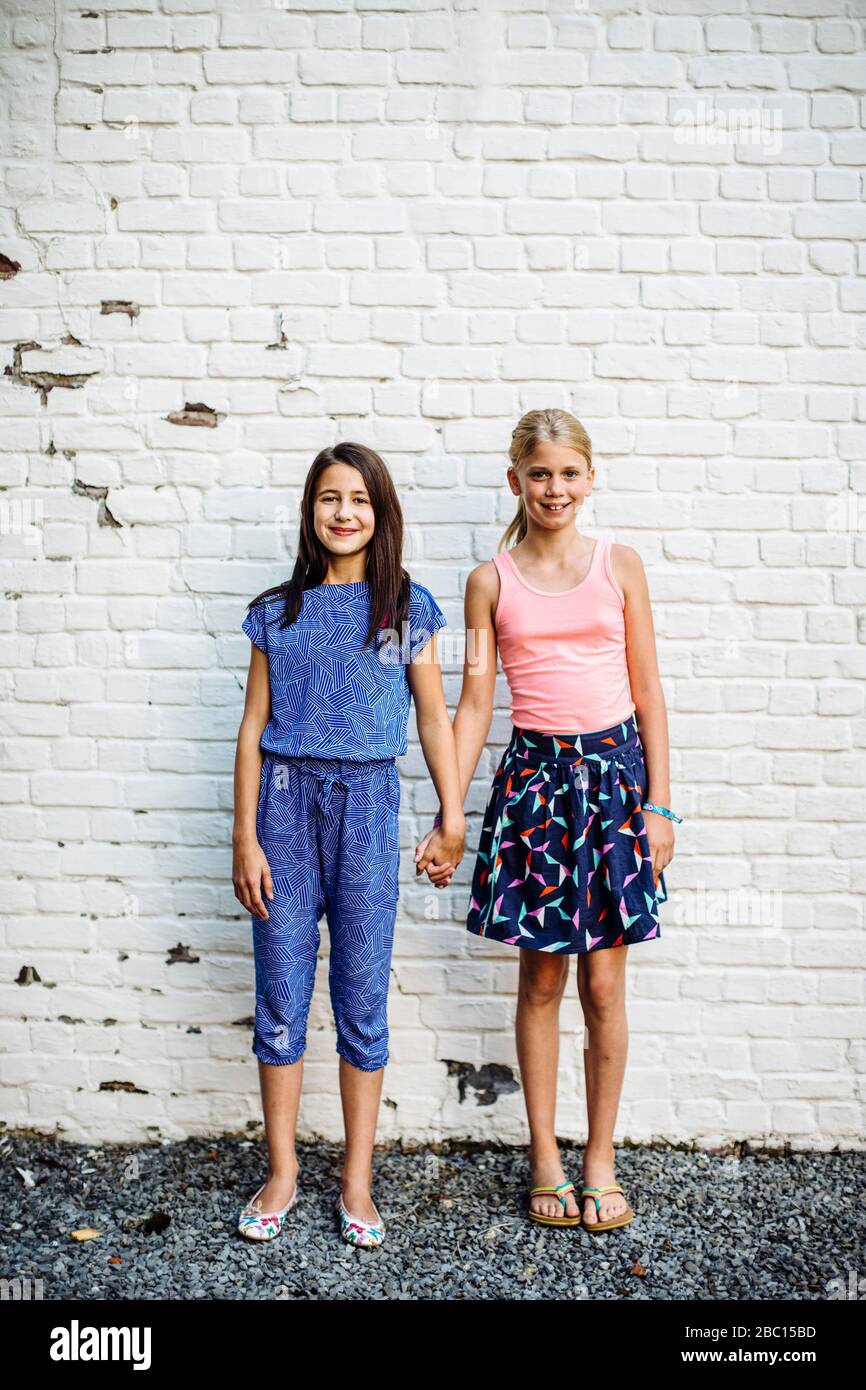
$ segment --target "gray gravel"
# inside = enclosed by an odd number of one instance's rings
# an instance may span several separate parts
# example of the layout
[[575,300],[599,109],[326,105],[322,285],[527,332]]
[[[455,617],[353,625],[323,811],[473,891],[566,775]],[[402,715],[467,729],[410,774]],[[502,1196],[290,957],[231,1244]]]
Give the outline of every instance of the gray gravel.
[[[546,1230],[524,1218],[528,1176],[524,1149],[443,1144],[418,1150],[382,1149],[375,1152],[375,1196],[387,1229],[386,1243],[376,1251],[355,1250],[340,1241],[333,1205],[339,1182],[341,1147],[321,1142],[300,1144],[300,1200],[289,1224],[275,1241],[255,1246],[234,1232],[239,1208],[265,1177],[264,1143],[234,1136],[137,1146],[77,1146],[40,1135],[7,1133],[0,1142],[0,1182],[5,1223],[2,1277],[43,1278],[44,1299],[561,1299],[826,1300],[834,1281],[862,1275],[866,1158],[863,1153],[779,1154],[746,1151],[730,1156],[658,1147],[617,1147],[617,1176],[638,1215],[627,1228],[594,1238],[582,1229]],[[582,1149],[563,1145],[564,1169],[578,1183]],[[69,1234],[82,1226],[98,1229],[101,1237],[79,1245]]]

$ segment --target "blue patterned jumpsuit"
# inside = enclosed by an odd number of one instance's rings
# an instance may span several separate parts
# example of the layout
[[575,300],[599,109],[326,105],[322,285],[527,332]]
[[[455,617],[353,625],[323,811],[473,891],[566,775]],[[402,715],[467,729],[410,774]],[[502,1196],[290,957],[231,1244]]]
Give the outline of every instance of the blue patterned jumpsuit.
[[252,916],[256,994],[253,1052],[263,1063],[294,1064],[305,1052],[307,1023],[320,941],[318,922],[326,914],[330,938],[329,987],[337,1034],[337,1052],[356,1068],[378,1071],[388,1060],[387,1000],[398,893],[400,780],[394,758],[406,753],[410,694],[407,667],[446,620],[433,595],[421,585],[411,582],[408,642],[388,644],[389,660],[376,640],[363,649],[369,618],[370,591],[367,580],[352,583],[322,584],[305,591],[301,612],[294,624],[281,628],[282,596],[259,603],[243,618],[242,629],[268,656],[272,715],[260,739],[263,753],[256,821],[257,836],[271,869],[275,897],[262,896],[268,920]]

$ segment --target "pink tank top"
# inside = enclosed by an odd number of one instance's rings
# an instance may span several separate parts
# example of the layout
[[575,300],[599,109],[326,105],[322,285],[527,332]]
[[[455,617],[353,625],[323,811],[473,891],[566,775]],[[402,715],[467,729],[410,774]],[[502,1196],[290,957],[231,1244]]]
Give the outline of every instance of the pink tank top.
[[613,575],[610,558],[611,541],[599,538],[595,544],[587,576],[576,587],[558,594],[537,589],[522,576],[508,550],[492,556],[500,577],[500,593],[494,617],[498,648],[511,696],[510,718],[516,727],[548,733],[580,733],[600,730],[625,720],[634,710],[626,661],[624,596]]

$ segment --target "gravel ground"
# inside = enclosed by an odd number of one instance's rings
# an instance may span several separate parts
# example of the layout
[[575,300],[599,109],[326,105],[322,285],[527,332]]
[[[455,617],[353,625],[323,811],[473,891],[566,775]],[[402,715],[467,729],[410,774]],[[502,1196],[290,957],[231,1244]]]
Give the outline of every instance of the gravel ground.
[[[616,1172],[637,1215],[633,1224],[595,1238],[582,1229],[547,1230],[524,1219],[528,1176],[524,1149],[444,1144],[415,1150],[379,1149],[374,1157],[375,1195],[387,1229],[386,1243],[376,1251],[355,1250],[341,1242],[333,1206],[339,1183],[341,1147],[321,1142],[300,1144],[300,1201],[281,1237],[258,1246],[235,1233],[238,1209],[265,1177],[264,1143],[234,1136],[139,1146],[77,1146],[47,1137],[9,1133],[0,1140],[2,1204],[6,1217],[2,1277],[42,1277],[44,1299],[557,1299],[826,1300],[836,1279],[848,1284],[851,1270],[862,1273],[866,1155],[856,1152],[785,1155],[746,1151],[735,1157],[657,1147],[618,1147]],[[562,1145],[564,1169],[578,1182],[582,1149]],[[101,1231],[101,1237],[78,1244],[69,1233],[85,1226]]]

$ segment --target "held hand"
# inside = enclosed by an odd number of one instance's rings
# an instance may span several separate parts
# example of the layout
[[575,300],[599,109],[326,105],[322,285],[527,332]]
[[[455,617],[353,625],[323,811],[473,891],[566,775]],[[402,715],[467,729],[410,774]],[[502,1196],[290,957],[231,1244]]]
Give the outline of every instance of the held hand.
[[422,867],[419,867],[419,861],[422,857],[435,831],[431,830],[424,836],[418,844],[414,856],[414,861],[416,865],[416,877],[420,875],[423,871]]
[[420,874],[426,869],[431,882],[438,888],[443,888],[449,885],[454,871],[463,858],[465,843],[465,823],[457,827],[437,827],[426,835],[419,844],[415,852],[416,876]]
[[261,892],[262,886],[269,900],[273,899],[273,884],[270,868],[266,857],[258,842],[254,841],[246,845],[234,848],[232,878],[236,897],[251,914],[263,920],[268,920],[269,915],[262,900]]
[[673,824],[667,817],[651,811],[644,811],[644,817],[653,869],[655,885],[658,886],[659,876],[671,861],[674,853],[675,839]]

